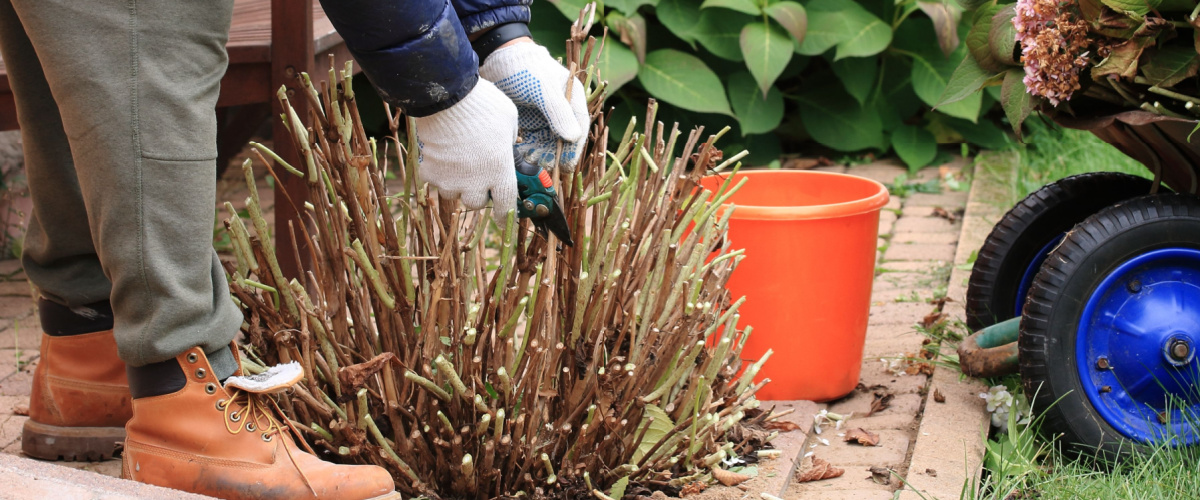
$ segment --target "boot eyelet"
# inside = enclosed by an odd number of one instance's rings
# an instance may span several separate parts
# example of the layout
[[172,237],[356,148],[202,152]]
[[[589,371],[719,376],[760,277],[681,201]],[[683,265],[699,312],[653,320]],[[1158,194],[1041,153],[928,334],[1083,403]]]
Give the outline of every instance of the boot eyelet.
[[200,368],[196,370],[195,374],[196,378],[201,379],[205,378],[207,372],[204,368]]
[[230,414],[230,420],[234,422],[238,422],[241,418],[240,414],[235,412],[235,413]]
[[225,399],[221,399],[217,401],[216,405],[216,409],[220,411],[224,411],[227,405]]
[[271,435],[267,433],[263,433],[262,436],[262,440],[265,442],[269,442],[273,439]]
[[253,422],[248,422],[245,427],[246,427],[246,430],[252,432],[256,430],[256,427]]
[[198,358],[197,354],[193,352],[194,353],[189,353],[186,358],[189,363],[196,363],[198,359]]
[[208,383],[205,387],[205,390],[207,394],[214,394],[216,391],[216,385],[212,383]]

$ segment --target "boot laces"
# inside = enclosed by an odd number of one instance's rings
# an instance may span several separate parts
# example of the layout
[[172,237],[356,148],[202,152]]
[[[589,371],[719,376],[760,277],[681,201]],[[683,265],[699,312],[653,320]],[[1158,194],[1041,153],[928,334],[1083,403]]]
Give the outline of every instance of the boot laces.
[[[267,394],[253,392],[234,387],[230,393],[230,399],[223,408],[225,426],[231,434],[238,434],[244,430],[248,432],[261,432],[263,441],[270,441],[275,435],[287,440],[286,431],[290,431],[294,437],[293,442],[299,442],[311,455],[315,453],[279,406],[276,401]],[[289,448],[285,443],[282,447],[300,475],[305,484],[315,496],[317,493]],[[235,404],[239,408],[234,410]]]

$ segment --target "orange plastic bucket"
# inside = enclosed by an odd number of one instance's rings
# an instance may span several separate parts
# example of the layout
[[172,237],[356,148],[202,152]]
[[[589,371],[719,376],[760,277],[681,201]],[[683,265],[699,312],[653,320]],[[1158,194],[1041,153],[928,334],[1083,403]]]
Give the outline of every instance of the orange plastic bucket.
[[[732,248],[745,248],[745,256],[727,284],[734,298],[748,297],[740,310],[741,324],[754,327],[742,353],[745,359],[757,360],[769,348],[775,352],[757,376],[772,379],[756,394],[759,400],[803,400],[826,401],[843,397],[855,388],[860,373],[876,259],[879,210],[888,202],[889,194],[883,184],[869,179],[827,172],[774,170],[740,172],[731,184],[750,179],[727,202],[736,206],[728,227]],[[703,178],[702,186],[715,191],[728,176],[716,175]]]

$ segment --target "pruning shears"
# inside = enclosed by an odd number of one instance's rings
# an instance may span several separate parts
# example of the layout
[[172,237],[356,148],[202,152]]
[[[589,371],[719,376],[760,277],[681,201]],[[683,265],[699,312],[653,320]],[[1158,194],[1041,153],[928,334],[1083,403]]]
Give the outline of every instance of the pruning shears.
[[544,236],[551,232],[568,246],[573,246],[573,242],[568,224],[561,206],[560,199],[554,187],[550,174],[540,167],[527,161],[514,149],[515,164],[518,184],[518,217],[529,218],[539,233]]

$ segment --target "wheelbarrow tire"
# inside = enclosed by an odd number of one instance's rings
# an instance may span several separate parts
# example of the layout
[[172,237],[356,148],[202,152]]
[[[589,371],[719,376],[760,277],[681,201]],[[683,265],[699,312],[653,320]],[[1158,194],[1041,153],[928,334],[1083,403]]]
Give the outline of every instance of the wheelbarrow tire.
[[[1093,404],[1088,394],[1124,391],[1124,387],[1113,384],[1097,391],[1094,383],[1090,389],[1081,381],[1081,362],[1102,370],[1110,367],[1099,365],[1099,359],[1077,359],[1077,341],[1085,323],[1095,321],[1096,311],[1085,319],[1085,308],[1109,274],[1117,275],[1123,264],[1157,250],[1179,248],[1200,250],[1200,198],[1189,195],[1166,194],[1145,196],[1122,202],[1103,210],[1080,223],[1048,257],[1036,276],[1030,289],[1021,322],[1018,342],[1020,371],[1024,390],[1032,399],[1034,414],[1042,417],[1040,428],[1045,435],[1056,437],[1065,451],[1074,456],[1118,459],[1132,452],[1147,451],[1150,447],[1127,438],[1113,426]],[[1114,377],[1124,373],[1119,366],[1112,369]],[[1116,280],[1117,287],[1124,288],[1129,284]]]
[[1116,202],[1148,194],[1152,185],[1150,180],[1126,174],[1111,172],[1098,172],[1071,176],[1047,185],[1032,193],[1008,211],[995,226],[978,252],[969,281],[966,299],[966,315],[968,328],[975,331],[1017,316],[1019,305],[1024,303],[1022,289],[1027,288],[1040,262],[1052,248],[1054,242],[1081,221]]

